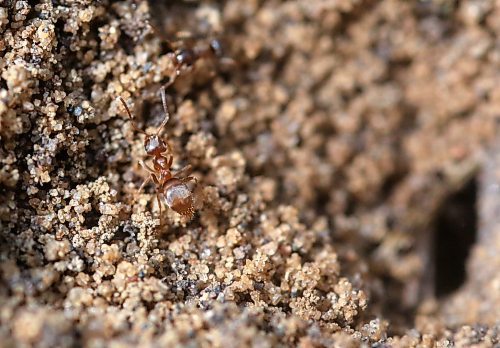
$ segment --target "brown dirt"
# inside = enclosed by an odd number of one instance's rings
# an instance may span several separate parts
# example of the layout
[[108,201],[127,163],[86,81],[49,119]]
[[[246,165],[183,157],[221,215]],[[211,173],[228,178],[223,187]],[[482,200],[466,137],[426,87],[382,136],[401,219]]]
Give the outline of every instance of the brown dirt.
[[[494,347],[500,345],[500,242],[494,206],[498,206],[498,150],[484,152],[496,142],[500,113],[500,2],[491,0],[370,1],[364,0],[173,2],[170,6],[158,1],[5,1],[0,4],[0,347],[167,347],[171,346],[238,347],[298,346],[303,347],[451,347]],[[143,136],[134,132],[117,97],[128,101],[141,127],[152,132],[163,118],[158,88],[169,79],[174,68],[165,38],[185,37],[188,32],[194,38],[175,41],[178,46],[203,45],[212,37],[222,42],[226,59],[203,59],[182,74],[167,94],[173,116],[164,134],[173,150],[175,169],[191,163],[198,179],[195,216],[190,220],[164,208],[161,226],[153,186],[149,186],[133,201],[135,191],[147,174],[137,163],[144,158]]]

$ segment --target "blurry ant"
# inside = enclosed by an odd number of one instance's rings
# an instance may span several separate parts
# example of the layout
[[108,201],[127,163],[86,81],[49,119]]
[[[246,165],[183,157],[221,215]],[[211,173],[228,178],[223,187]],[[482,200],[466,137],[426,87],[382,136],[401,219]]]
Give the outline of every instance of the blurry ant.
[[137,127],[133,117],[124,99],[119,97],[120,100],[126,110],[135,130],[145,135],[144,148],[147,156],[153,157],[153,169],[143,161],[139,161],[140,165],[149,172],[149,176],[141,185],[137,193],[141,191],[148,182],[153,181],[156,186],[157,198],[160,211],[160,224],[162,211],[161,198],[163,198],[167,206],[176,212],[184,216],[192,218],[194,212],[193,203],[194,205],[193,195],[187,184],[191,181],[197,182],[197,178],[188,175],[193,171],[191,165],[186,166],[172,174],[171,168],[173,161],[173,157],[171,149],[167,143],[160,137],[160,133],[169,120],[170,116],[168,109],[165,93],[165,87],[161,87],[161,96],[165,117],[163,121],[154,134],[149,134]]
[[[231,65],[233,60],[223,56],[222,46],[219,40],[213,38],[207,42],[206,37],[202,35],[194,35],[188,31],[181,31],[176,33],[174,38],[168,37],[159,29],[159,25],[154,25],[148,20],[147,22],[150,30],[168,46],[171,52],[167,53],[174,65],[173,73],[169,81],[164,87],[166,88],[172,84],[181,73],[182,71],[191,69],[197,61],[201,59],[220,60],[226,65]],[[197,39],[202,39],[203,44],[192,42]],[[151,7],[158,8],[158,4],[150,4]]]
[[[216,39],[212,39],[209,43],[202,46],[188,47],[183,47],[172,50],[174,51],[168,54],[170,55],[174,65],[174,70],[172,75],[167,83],[162,87],[165,89],[172,85],[184,70],[190,70],[199,59],[222,59],[222,48],[220,42]],[[169,42],[168,43],[173,49],[173,44]],[[230,61],[227,57],[225,60]]]

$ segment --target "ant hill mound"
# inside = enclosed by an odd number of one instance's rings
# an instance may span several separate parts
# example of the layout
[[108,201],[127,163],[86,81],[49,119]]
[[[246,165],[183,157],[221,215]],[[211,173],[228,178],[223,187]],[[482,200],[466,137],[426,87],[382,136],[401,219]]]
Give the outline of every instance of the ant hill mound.
[[[194,1],[28,1],[0,0],[0,345],[7,347],[411,347],[492,347],[500,345],[500,202],[500,169],[498,128],[500,124],[500,2],[492,0],[434,0]],[[183,217],[167,206],[168,198],[153,180],[137,193],[139,186],[151,174],[138,163],[153,164],[144,151],[144,136],[138,129],[153,133],[165,118],[159,90],[165,83],[170,120],[160,134],[172,159],[172,173],[190,165],[193,178],[182,190],[195,214]],[[132,125],[119,98],[125,100],[135,118]]]

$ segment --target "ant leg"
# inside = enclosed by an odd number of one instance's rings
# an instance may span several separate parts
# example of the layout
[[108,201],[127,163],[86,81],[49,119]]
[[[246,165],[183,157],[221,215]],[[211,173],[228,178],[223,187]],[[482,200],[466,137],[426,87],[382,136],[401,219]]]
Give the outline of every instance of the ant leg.
[[188,177],[181,179],[180,178],[181,182],[186,183],[191,182],[189,181],[194,181],[195,185],[196,184],[198,183],[198,179],[196,177],[192,176],[188,176]]
[[160,223],[160,229],[163,225],[162,220],[162,206],[159,192],[158,191],[156,195],[158,206],[159,206],[160,216],[159,215]]
[[165,91],[166,87],[164,86],[160,88],[161,97],[164,111],[165,115],[165,117],[162,123],[158,128],[157,132],[155,133],[158,135],[168,122],[170,117],[170,116],[166,99],[166,96]]
[[140,160],[139,163],[143,169],[147,170],[150,174],[150,175],[141,185],[138,191],[139,192],[141,191],[148,182],[152,180],[156,185],[159,185],[159,181],[156,175],[156,173],[151,167],[147,165],[144,161]]
[[120,100],[124,107],[131,121],[132,126],[135,131],[142,133],[147,135],[148,134],[144,131],[138,128],[135,123],[134,118],[127,104],[124,99],[121,96],[117,98]]
[[133,199],[131,205],[132,205],[136,202],[137,198],[137,197],[141,191],[142,191],[146,184],[152,180],[152,175],[151,175],[146,179],[145,179],[139,188],[134,194]]
[[145,185],[151,181],[152,181],[157,185],[159,185],[159,182],[155,174],[154,173],[150,173],[150,176],[146,179],[143,182],[137,191],[135,192],[132,203],[130,204],[132,205],[134,204],[140,192],[144,189]]
[[161,89],[161,90],[165,90],[169,88],[175,82],[177,78],[180,74],[181,70],[181,64],[176,64],[173,72],[169,78],[169,81],[162,86]]
[[156,171],[155,171],[148,165],[142,160],[140,160],[139,163],[141,166],[142,167],[149,172],[151,173],[149,174],[155,175],[156,173]]
[[151,175],[146,179],[145,179],[139,188],[136,193],[136,195],[144,189],[145,185],[151,181],[152,179],[152,175]]
[[[157,187],[161,184],[160,183],[158,179],[154,170],[148,166],[145,162],[141,160],[139,163],[142,167],[150,172],[150,176],[148,180],[153,180],[153,181]],[[163,226],[162,221],[162,206],[159,193],[157,190],[157,196],[156,194],[158,205],[159,205],[160,215],[160,227],[162,227]]]
[[177,178],[189,175],[192,171],[192,167],[191,165],[187,165],[185,166],[176,172],[175,172],[173,176]]
[[200,196],[196,193],[195,193],[197,185],[198,185],[198,180],[196,177],[192,176],[190,176],[180,179],[181,183],[185,185],[192,194],[193,196],[192,200],[196,201],[198,200]]

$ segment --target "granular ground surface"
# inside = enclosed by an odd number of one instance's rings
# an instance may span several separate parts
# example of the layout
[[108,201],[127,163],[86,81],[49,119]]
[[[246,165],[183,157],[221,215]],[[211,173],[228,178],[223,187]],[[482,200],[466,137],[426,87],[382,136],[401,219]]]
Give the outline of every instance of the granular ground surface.
[[[200,1],[0,1],[0,347],[500,347],[500,245],[498,132],[500,116],[500,1],[490,0],[428,0]],[[161,219],[153,183],[135,196],[135,192],[149,174],[137,163],[144,158],[144,136],[135,130],[118,98],[124,98],[135,115],[138,127],[153,133],[164,118],[159,89],[175,74],[174,51],[189,48],[199,51],[214,38],[221,43],[223,57],[203,57],[182,71],[166,92],[172,118],[162,134],[172,149],[174,171],[190,163],[198,182],[194,189],[195,215],[188,219],[163,206]]]

